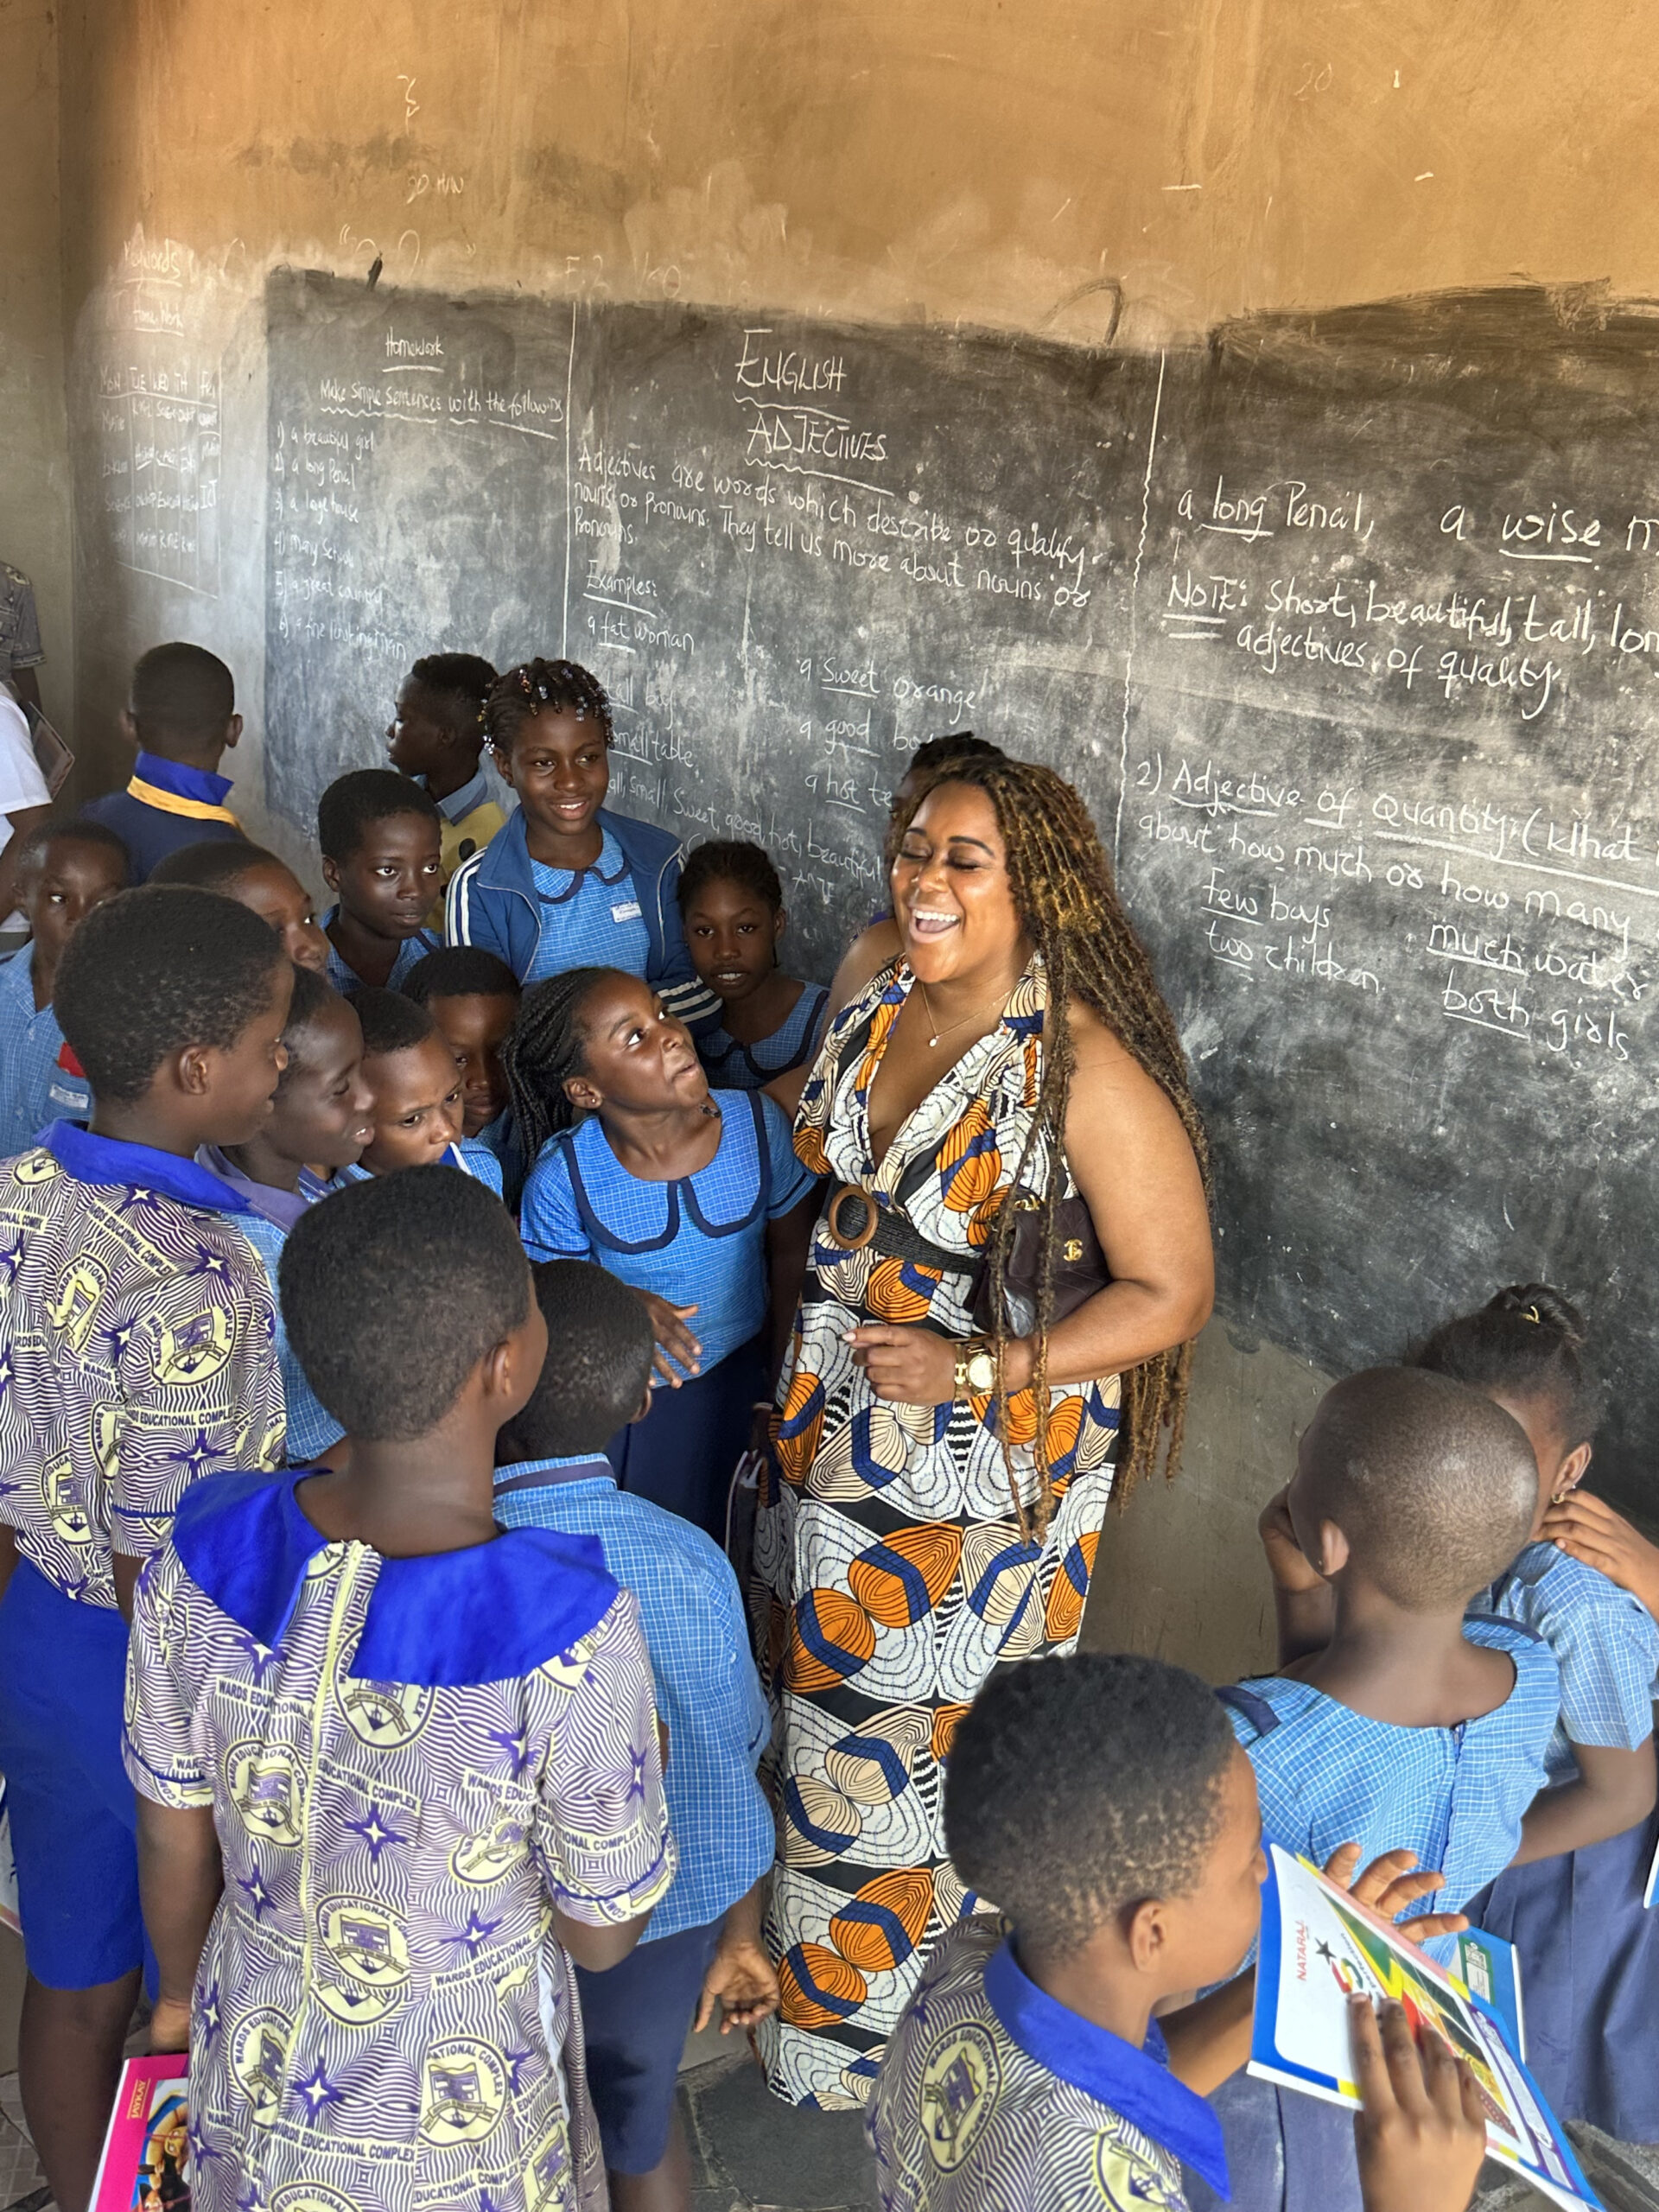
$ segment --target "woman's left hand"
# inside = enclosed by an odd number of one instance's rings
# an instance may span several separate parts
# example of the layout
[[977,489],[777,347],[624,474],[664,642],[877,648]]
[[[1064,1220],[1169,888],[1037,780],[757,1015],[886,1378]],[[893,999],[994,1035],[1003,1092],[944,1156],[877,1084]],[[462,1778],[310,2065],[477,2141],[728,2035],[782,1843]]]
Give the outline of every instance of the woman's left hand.
[[870,1323],[855,1327],[849,1335],[855,1363],[865,1370],[874,1395],[885,1401],[921,1406],[935,1406],[950,1402],[954,1397],[957,1342],[924,1327]]

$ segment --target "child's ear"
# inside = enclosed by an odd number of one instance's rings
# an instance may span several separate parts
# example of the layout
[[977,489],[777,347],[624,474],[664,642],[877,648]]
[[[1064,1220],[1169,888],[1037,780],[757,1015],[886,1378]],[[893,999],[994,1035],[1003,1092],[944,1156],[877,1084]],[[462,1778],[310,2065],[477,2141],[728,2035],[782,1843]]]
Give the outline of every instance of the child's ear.
[[234,749],[244,729],[244,717],[238,713],[232,715],[227,725],[224,742],[226,749]]
[[639,1404],[635,1413],[631,1418],[628,1426],[634,1425],[646,1418],[652,1410],[653,1394],[648,1380],[643,1391]]
[[487,747],[497,772],[506,786],[516,791],[512,771],[511,756],[493,745]]
[[337,863],[325,855],[321,861],[322,876],[327,889],[338,898],[340,891],[339,868]]
[[1552,1484],[1552,1503],[1560,1503],[1580,1484],[1587,1472],[1592,1453],[1592,1445],[1587,1441],[1580,1445],[1561,1462]]
[[1350,1554],[1349,1541],[1344,1533],[1336,1522],[1327,1520],[1320,1522],[1318,1539],[1319,1556],[1311,1562],[1327,1580],[1341,1572],[1347,1563]]
[[1128,1910],[1122,1923],[1125,1942],[1136,1971],[1143,1974],[1154,1972],[1162,1963],[1169,1947],[1170,1936],[1166,1908],[1162,1899],[1146,1899]]
[[590,1079],[584,1077],[574,1077],[566,1079],[563,1085],[565,1097],[572,1103],[588,1112],[599,1110],[603,1103],[602,1095]]
[[171,1064],[177,1086],[187,1096],[199,1097],[206,1096],[212,1085],[212,1047],[191,1046],[186,1048],[175,1057]]
[[137,727],[130,709],[124,709],[119,715],[118,722],[123,736],[136,749],[142,749],[142,742]]

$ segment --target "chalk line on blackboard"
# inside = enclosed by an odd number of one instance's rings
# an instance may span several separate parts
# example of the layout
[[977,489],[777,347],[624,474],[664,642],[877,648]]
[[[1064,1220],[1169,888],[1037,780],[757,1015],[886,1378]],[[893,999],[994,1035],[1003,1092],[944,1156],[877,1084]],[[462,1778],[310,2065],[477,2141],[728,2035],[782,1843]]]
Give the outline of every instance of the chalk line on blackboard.
[[1119,773],[1114,830],[1113,855],[1114,874],[1118,870],[1124,800],[1128,780],[1128,754],[1132,679],[1136,634],[1137,599],[1142,562],[1149,531],[1151,486],[1167,356],[1160,351],[1158,381],[1155,391],[1143,480],[1141,524],[1131,576],[1120,743]]

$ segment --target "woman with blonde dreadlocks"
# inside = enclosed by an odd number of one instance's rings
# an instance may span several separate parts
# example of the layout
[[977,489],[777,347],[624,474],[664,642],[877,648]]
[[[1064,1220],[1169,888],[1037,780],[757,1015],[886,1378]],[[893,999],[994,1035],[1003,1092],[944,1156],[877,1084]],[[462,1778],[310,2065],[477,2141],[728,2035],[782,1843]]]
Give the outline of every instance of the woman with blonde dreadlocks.
[[781,1837],[766,1929],[784,1992],[780,2013],[758,2031],[772,2088],[790,2101],[831,2107],[862,2102],[933,1937],[970,1906],[944,1851],[939,1770],[957,1722],[995,1665],[1069,1650],[1076,1642],[1125,1414],[1124,1484],[1152,1465],[1166,1424],[1178,1450],[1189,1344],[1211,1307],[1212,1262],[1200,1127],[1173,1021],[1117,899],[1092,822],[1076,792],[1050,769],[1002,758],[952,762],[894,818],[887,854],[900,953],[842,1008],[826,1038],[803,1097],[794,1141],[805,1166],[836,1180],[817,1230],[773,1427],[776,1453],[756,1532],[755,1624],[776,1725],[770,1768]]

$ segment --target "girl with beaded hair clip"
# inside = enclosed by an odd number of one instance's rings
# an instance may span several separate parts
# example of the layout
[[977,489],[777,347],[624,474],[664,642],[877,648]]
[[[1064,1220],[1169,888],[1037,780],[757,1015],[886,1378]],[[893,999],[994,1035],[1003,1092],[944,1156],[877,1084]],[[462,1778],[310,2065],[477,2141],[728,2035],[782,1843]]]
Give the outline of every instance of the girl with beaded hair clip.
[[718,1002],[696,976],[686,946],[677,896],[682,850],[671,834],[613,810],[606,807],[613,720],[607,694],[590,671],[568,660],[537,658],[510,670],[495,682],[484,705],[484,727],[498,770],[518,797],[518,807],[489,843],[455,869],[445,906],[448,943],[480,945],[498,954],[525,987],[576,968],[604,964],[640,977],[662,997],[668,1012],[696,1030],[713,1023]]
[[1552,1539],[1590,1464],[1600,1398],[1580,1312],[1554,1288],[1536,1282],[1502,1289],[1484,1307],[1441,1325],[1417,1353],[1415,1362],[1483,1392],[1511,1414],[1530,1440],[1539,1468],[1538,1513],[1530,1542],[1474,1608],[1522,1623],[1548,1641],[1560,1667],[1561,1713],[1548,1762],[1549,1782],[1523,1819],[1521,1847],[1510,1868],[1466,1908],[1473,1922],[1516,1945],[1525,1967],[1529,2066],[1559,2118],[1589,2122],[1624,2140],[1659,2141],[1659,2069],[1654,2059],[1653,2022],[1659,2014],[1659,1927],[1643,1899],[1658,1835],[1652,1702],[1659,1662],[1659,1627],[1645,1605],[1598,1566]]

